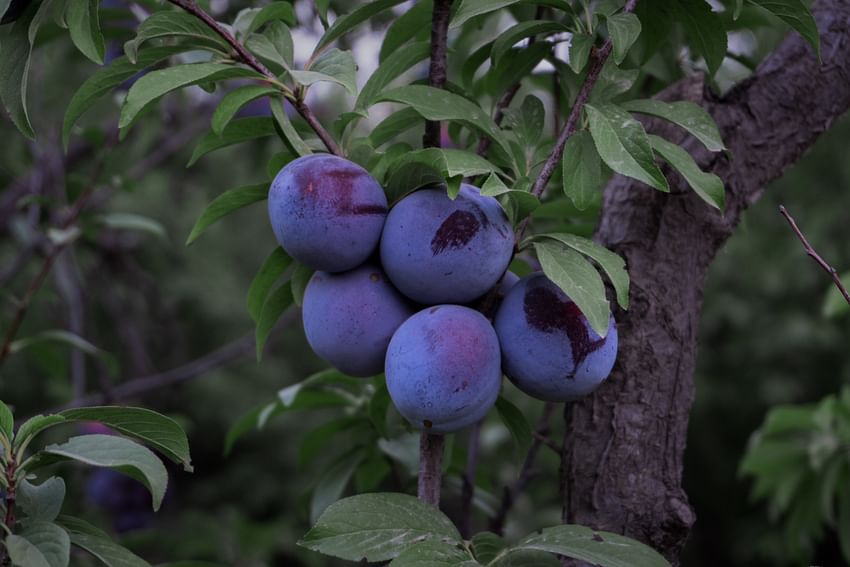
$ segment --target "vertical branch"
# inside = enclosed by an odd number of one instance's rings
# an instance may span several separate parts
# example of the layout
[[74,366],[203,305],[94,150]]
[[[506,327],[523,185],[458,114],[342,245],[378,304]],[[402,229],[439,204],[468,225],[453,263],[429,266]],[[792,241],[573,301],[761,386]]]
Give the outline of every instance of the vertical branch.
[[[434,0],[432,15],[431,46],[429,77],[429,85],[436,88],[443,88],[446,82],[447,72],[447,38],[452,0]],[[441,147],[440,121],[426,121],[425,132],[423,139],[423,147]]]
[[423,430],[420,440],[420,466],[418,482],[418,498],[424,502],[438,507],[440,499],[442,457],[444,443],[444,436],[440,434],[433,434]]

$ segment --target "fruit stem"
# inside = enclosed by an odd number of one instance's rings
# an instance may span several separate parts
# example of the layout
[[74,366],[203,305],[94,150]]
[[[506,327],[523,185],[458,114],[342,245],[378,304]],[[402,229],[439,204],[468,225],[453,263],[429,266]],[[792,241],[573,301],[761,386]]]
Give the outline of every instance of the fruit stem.
[[420,466],[418,482],[418,499],[439,508],[440,494],[442,461],[444,442],[444,436],[423,431],[420,440]]

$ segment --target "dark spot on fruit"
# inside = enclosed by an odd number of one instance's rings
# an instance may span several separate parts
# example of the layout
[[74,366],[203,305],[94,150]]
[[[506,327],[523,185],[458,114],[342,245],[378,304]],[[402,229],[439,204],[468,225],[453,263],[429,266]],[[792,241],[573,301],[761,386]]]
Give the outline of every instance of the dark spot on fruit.
[[374,282],[377,282],[381,281],[381,276],[378,272],[374,272],[370,274],[370,280]]
[[429,310],[429,313],[432,314],[436,313],[440,308],[439,306],[435,307],[434,307]]
[[431,429],[433,425],[432,421],[428,420],[425,420],[424,419],[423,424],[426,429]]
[[584,322],[584,317],[577,305],[571,301],[561,301],[555,292],[543,287],[535,287],[527,291],[524,300],[524,309],[527,323],[532,327],[546,333],[564,332],[567,336],[572,347],[575,369],[579,366],[588,355],[602,347],[606,339],[591,340],[590,334]]
[[605,541],[599,534],[594,532],[592,539],[597,542],[603,542]]
[[481,228],[481,224],[476,215],[467,211],[462,211],[458,210],[449,215],[443,222],[436,232],[431,242],[431,248],[434,255],[444,252],[447,249],[457,249],[462,248],[471,241]]
[[367,174],[365,171],[355,167],[347,167],[343,168],[333,168],[321,171],[321,175],[339,182],[350,183],[354,180]]

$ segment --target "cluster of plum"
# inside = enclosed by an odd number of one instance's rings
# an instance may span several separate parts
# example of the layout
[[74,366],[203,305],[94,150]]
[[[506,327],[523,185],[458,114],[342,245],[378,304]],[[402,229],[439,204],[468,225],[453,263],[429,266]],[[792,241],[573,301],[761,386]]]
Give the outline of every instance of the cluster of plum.
[[[306,287],[303,302],[303,322],[308,343],[318,355],[345,374],[364,377],[385,372],[388,391],[398,411],[417,428],[436,433],[454,432],[483,419],[499,395],[503,371],[518,388],[535,398],[550,401],[571,401],[592,391],[610,372],[616,356],[617,336],[612,317],[605,339],[596,334],[575,304],[540,271],[520,279],[508,270],[516,246],[512,227],[498,201],[465,183],[453,201],[442,187],[420,189],[399,200],[390,210],[382,187],[363,167],[340,157],[316,153],[290,162],[278,173],[271,186],[268,202],[271,224],[278,242],[291,257],[316,270]],[[501,300],[493,322],[469,306],[491,292]]]

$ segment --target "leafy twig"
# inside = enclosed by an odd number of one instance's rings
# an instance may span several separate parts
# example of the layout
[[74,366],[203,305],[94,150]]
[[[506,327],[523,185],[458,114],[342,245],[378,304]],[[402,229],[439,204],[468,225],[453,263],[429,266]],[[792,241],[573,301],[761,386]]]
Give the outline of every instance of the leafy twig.
[[792,229],[802,244],[807,254],[825,271],[829,274],[838,289],[849,305],[850,303],[850,295],[847,290],[837,272],[837,270],[824,260],[811,245],[793,218],[784,206],[780,205],[779,210],[781,214],[785,217]]
[[[167,0],[199,19],[227,42],[233,49],[239,60],[264,76],[277,82],[277,77],[228,31],[205,11],[193,0]],[[330,134],[326,131],[312,111],[303,99],[303,93],[298,96],[287,97],[294,107],[318,136],[330,152],[341,157],[342,151]]]
[[[432,15],[431,46],[429,77],[429,85],[436,88],[443,88],[446,82],[447,70],[447,38],[452,0],[434,0]],[[441,141],[440,121],[426,121],[425,132],[423,139],[423,147],[441,147]]]

